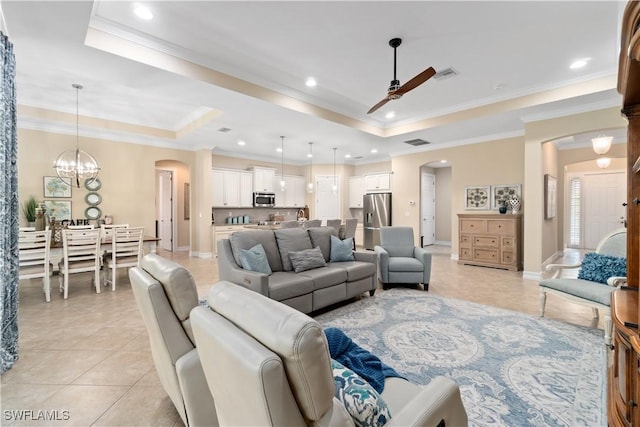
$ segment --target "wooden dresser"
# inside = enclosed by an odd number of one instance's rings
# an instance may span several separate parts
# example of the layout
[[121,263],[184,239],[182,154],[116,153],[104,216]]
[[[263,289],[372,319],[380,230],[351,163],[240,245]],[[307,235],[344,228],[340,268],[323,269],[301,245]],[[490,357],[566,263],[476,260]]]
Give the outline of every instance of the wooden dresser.
[[622,114],[628,119],[627,140],[627,285],[630,289],[614,291],[611,303],[611,315],[614,325],[611,365],[608,370],[608,402],[607,407],[608,423],[610,427],[634,427],[640,425],[640,335],[638,326],[640,322],[638,289],[640,285],[640,92],[640,1],[629,1],[625,9],[621,27],[621,40],[618,75],[618,90],[623,99]]
[[458,214],[459,228],[459,250],[458,263],[463,264],[498,268],[512,270],[522,270],[522,216],[507,214]]

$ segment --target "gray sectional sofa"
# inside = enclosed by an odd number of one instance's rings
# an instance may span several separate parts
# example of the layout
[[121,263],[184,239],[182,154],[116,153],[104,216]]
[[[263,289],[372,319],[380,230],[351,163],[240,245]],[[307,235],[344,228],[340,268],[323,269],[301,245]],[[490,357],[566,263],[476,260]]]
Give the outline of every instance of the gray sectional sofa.
[[[337,233],[333,227],[316,227],[307,229],[301,228],[292,228],[273,230],[238,231],[232,234],[229,239],[218,240],[219,278],[241,285],[261,294],[290,306],[304,313],[310,313],[319,309],[357,296],[368,291],[373,297],[377,283],[377,255],[372,252],[353,252],[355,261],[331,262],[331,235],[337,237]],[[250,249],[259,244],[264,248],[272,274],[267,274],[243,269],[240,257],[241,251]],[[291,252],[297,252],[318,247],[327,265],[295,273],[289,254]]]

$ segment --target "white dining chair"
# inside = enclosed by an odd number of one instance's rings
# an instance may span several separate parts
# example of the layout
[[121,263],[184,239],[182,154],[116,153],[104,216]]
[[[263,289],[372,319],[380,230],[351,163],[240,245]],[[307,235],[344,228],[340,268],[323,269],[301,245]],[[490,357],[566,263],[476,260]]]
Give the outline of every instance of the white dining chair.
[[66,229],[62,231],[63,245],[63,257],[59,264],[59,273],[60,289],[64,294],[63,296],[66,300],[68,296],[69,280],[69,274],[87,272],[93,272],[94,274],[92,281],[96,289],[96,293],[100,293],[100,229]]
[[118,268],[138,267],[142,256],[142,250],[144,227],[122,227],[120,228],[114,228],[111,238],[111,245],[110,254],[104,258],[104,277],[105,287],[109,282],[112,287],[112,291],[115,291],[117,272]]
[[46,302],[50,302],[50,278],[52,271],[52,267],[50,263],[51,230],[45,230],[40,231],[32,230],[25,230],[21,229],[19,232],[19,280],[37,278],[42,278],[43,282],[43,288]]
[[67,229],[72,230],[91,230],[95,228],[96,227],[92,224],[87,224],[85,225],[69,225],[68,224]]

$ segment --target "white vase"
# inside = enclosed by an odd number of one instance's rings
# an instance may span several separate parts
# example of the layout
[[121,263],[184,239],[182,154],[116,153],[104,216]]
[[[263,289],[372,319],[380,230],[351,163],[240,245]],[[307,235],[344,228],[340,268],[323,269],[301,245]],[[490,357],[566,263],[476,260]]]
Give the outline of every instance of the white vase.
[[509,204],[511,207],[511,213],[515,215],[516,214],[518,213],[521,206],[521,202],[517,196],[511,196],[513,198],[509,199]]

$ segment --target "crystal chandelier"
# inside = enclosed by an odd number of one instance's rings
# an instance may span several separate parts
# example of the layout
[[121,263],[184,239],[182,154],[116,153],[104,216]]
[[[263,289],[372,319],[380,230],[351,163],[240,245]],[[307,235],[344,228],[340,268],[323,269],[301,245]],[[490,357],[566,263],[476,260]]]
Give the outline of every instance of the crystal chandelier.
[[79,149],[79,109],[78,105],[79,91],[84,87],[76,83],[71,86],[76,89],[76,149],[65,151],[58,156],[54,163],[54,167],[56,171],[57,176],[61,178],[71,178],[77,187],[80,188],[80,180],[95,180],[100,170],[100,168],[95,158],[88,153]]

